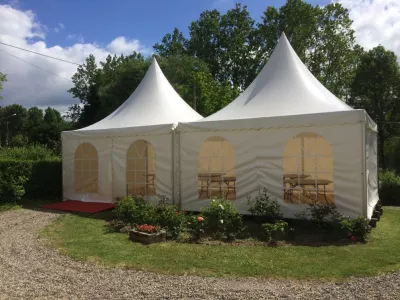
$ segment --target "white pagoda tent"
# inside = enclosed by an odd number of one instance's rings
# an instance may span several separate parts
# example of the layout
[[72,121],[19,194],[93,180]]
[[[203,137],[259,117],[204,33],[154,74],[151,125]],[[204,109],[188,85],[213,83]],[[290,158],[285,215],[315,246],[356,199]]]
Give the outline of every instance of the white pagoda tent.
[[180,184],[179,199],[186,210],[198,210],[205,206],[214,196],[223,196],[232,201],[241,213],[248,214],[248,201],[246,197],[259,195],[259,191],[266,188],[269,194],[277,199],[285,216],[290,217],[304,209],[306,204],[312,201],[335,204],[339,212],[351,216],[363,215],[370,218],[374,207],[378,200],[377,167],[377,126],[364,110],[355,110],[336,97],[317,80],[298,57],[284,34],[283,34],[267,63],[252,84],[236,99],[227,106],[214,114],[198,121],[180,122],[177,128],[179,135],[179,148]]
[[127,100],[109,116],[90,126],[79,130],[62,132],[63,184],[63,199],[99,202],[110,202],[119,197],[127,195],[144,195],[148,200],[157,199],[157,195],[164,195],[173,200],[178,184],[175,177],[175,127],[179,121],[186,122],[199,120],[203,117],[190,107],[178,94],[170,84],[162,72],[154,57],[151,64],[141,83]]

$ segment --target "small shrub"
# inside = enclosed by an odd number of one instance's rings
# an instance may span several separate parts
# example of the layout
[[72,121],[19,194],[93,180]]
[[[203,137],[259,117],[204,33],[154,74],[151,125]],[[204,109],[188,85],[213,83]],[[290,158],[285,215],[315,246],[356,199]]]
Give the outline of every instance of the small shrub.
[[284,221],[277,221],[274,223],[266,223],[261,225],[262,232],[263,232],[269,242],[273,242],[276,240],[282,239],[286,237],[288,229],[288,223]]
[[264,189],[260,195],[256,197],[255,201],[252,201],[251,197],[248,197],[249,211],[253,216],[260,217],[262,222],[274,222],[284,217],[280,211],[280,207],[278,203],[275,198],[271,197],[268,193],[267,189]]
[[216,237],[220,237],[224,235],[229,239],[235,238],[242,230],[242,218],[237,210],[230,201],[220,198],[216,198],[211,201],[207,207],[203,210],[202,215],[204,218],[205,226],[207,231]]
[[137,196],[133,197],[127,196],[117,201],[114,211],[116,214],[117,218],[127,224],[148,224],[155,225],[156,221],[155,218],[155,214],[154,207],[150,204],[145,201],[143,197]]
[[168,203],[167,199],[163,198],[158,204],[155,209],[155,215],[156,223],[167,230],[167,232],[171,234],[174,239],[178,238],[182,231],[184,226],[186,217],[184,212],[182,211],[176,206]]
[[335,223],[340,216],[340,215],[337,211],[335,204],[327,204],[316,202],[308,204],[308,207],[303,211],[295,215],[296,218],[301,219],[308,219],[316,223],[318,227],[323,227],[330,223]]
[[192,215],[187,217],[187,228],[189,233],[194,240],[199,240],[204,234],[204,219],[201,215],[197,216]]
[[368,219],[362,216],[357,217],[359,218],[341,217],[339,221],[339,222],[341,229],[342,230],[347,234],[348,238],[354,241],[358,240],[365,241],[371,229],[369,225]]

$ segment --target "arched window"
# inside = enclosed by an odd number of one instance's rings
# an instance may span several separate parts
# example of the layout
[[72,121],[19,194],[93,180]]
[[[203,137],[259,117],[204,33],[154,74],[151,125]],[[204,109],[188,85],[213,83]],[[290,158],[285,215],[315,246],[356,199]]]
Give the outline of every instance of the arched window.
[[234,149],[229,141],[222,137],[210,137],[201,145],[199,153],[198,170],[198,187],[199,199],[210,199],[214,197],[223,197],[230,200],[236,200],[236,157]]
[[326,139],[316,133],[310,132],[305,133],[301,133],[290,139],[285,146],[283,157],[283,189],[284,199],[285,203],[302,204],[311,203],[334,204],[333,160],[332,147]]
[[88,143],[83,143],[78,146],[75,152],[75,191],[78,193],[98,193],[98,154],[96,148],[92,144]]
[[156,193],[155,181],[156,177],[155,160],[156,158],[154,149],[152,145],[146,141],[142,140],[137,140],[128,148],[126,163],[126,184],[127,194],[134,196],[143,195],[141,196],[150,195],[155,195]]

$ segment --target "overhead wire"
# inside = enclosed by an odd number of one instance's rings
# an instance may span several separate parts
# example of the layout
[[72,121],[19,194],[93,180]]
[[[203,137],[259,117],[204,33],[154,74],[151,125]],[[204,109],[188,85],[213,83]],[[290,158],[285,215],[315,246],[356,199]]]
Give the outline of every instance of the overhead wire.
[[41,70],[46,72],[63,79],[68,81],[72,83],[74,82],[70,80],[57,74],[50,71],[41,67],[31,63],[19,57],[5,51],[1,49],[0,50],[0,51],[11,56],[28,64],[37,68],[41,69]]
[[26,49],[15,46],[2,42],[0,42],[0,44],[11,47],[28,52],[43,56],[49,58],[57,60],[68,63],[80,66],[81,64],[69,61],[55,57],[47,55],[41,53]]

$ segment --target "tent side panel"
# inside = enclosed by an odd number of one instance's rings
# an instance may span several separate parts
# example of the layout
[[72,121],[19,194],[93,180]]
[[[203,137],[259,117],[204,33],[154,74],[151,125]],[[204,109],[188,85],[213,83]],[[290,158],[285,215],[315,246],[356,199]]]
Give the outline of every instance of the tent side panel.
[[[211,138],[222,137],[230,142],[235,152],[236,200],[232,200],[241,213],[248,214],[248,196],[255,196],[264,188],[279,201],[282,210],[286,217],[293,217],[293,214],[302,211],[306,206],[306,195],[319,201],[328,201],[335,204],[341,213],[352,216],[363,214],[362,189],[363,184],[362,157],[362,137],[360,133],[361,123],[355,124],[332,126],[312,126],[289,128],[278,128],[263,130],[221,131],[207,132],[181,132],[181,175],[182,203],[185,210],[198,210],[207,205],[211,197],[204,197],[203,188],[208,185],[207,181],[199,184],[207,167],[206,163],[200,161],[205,157],[199,153],[205,141]],[[290,200],[286,199],[285,184],[296,188],[297,201],[295,196]],[[211,160],[213,165],[209,166],[210,174],[210,181],[219,181],[211,178],[211,172],[218,177],[217,160]],[[296,182],[296,178],[288,178],[288,173],[307,174],[305,180]],[[220,174],[227,173],[222,166]],[[211,154],[217,157],[224,157],[220,154]],[[319,183],[318,188],[315,188],[315,180]],[[222,185],[227,184],[223,178]],[[218,185],[210,190],[218,189]],[[324,186],[320,185],[321,182],[325,182]],[[223,166],[224,162],[218,164]]]
[[[259,190],[257,162],[255,152],[258,148],[259,139],[257,131],[249,131],[245,133],[240,131],[225,131],[223,132],[193,132],[195,133],[183,132],[180,133],[180,183],[181,199],[182,205],[185,210],[198,211],[209,203],[211,197],[216,195],[220,190],[225,196],[228,192],[228,198],[235,198],[234,203],[242,212],[246,210],[246,196]],[[222,173],[222,180],[214,176]],[[226,188],[225,180],[229,182],[230,188]]]
[[[102,138],[86,138],[84,139],[76,138],[72,135],[63,135],[62,142],[62,157],[63,179],[63,199],[87,201],[90,202],[112,202],[112,179],[111,164],[112,144],[110,139]],[[80,145],[86,143],[92,145],[97,153],[98,160],[97,162],[93,159],[86,161],[81,158],[76,159],[76,152]],[[76,183],[80,180],[84,180],[87,175],[96,179],[97,183],[97,193],[81,192],[76,187]],[[76,169],[76,164],[80,164],[80,167],[82,178],[75,178],[77,174]],[[89,172],[95,172],[98,173],[94,176]],[[87,155],[93,155],[82,153],[81,157]]]
[[[172,177],[173,171],[172,159],[173,151],[172,133],[157,135],[145,135],[119,138],[114,138],[113,145],[113,198],[122,197],[127,196],[127,152],[131,145],[137,141],[145,141],[151,145],[155,155],[155,175],[154,173],[155,195],[146,195],[145,199],[156,204],[159,201],[157,195],[165,196],[171,201],[173,201],[173,181]],[[129,168],[133,170],[137,169],[139,170],[132,175],[134,176],[145,176],[150,174],[143,174],[143,168],[136,165],[139,163],[139,159]],[[138,179],[133,179],[133,181],[142,182],[146,178],[140,178]],[[148,177],[147,180],[153,180],[153,177]]]
[[376,128],[369,126],[367,122],[365,132],[366,162],[366,167],[367,199],[367,217],[370,219],[372,216],[373,210],[379,199],[378,190],[378,163],[377,156],[378,158],[377,149],[377,133]]

